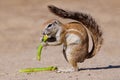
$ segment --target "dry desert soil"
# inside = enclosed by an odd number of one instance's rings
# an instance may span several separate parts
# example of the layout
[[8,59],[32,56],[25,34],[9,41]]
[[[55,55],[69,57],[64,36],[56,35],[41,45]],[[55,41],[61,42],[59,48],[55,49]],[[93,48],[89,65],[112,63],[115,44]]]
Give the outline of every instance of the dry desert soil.
[[[120,1],[118,0],[0,0],[0,80],[120,80],[120,31],[119,33],[120,27]],[[40,72],[28,74],[24,73],[20,73],[17,71],[24,68],[35,67],[39,67],[56,66],[60,68],[64,68],[65,69],[70,68],[70,66],[66,61],[63,56],[62,51],[62,46],[50,47],[44,48],[42,53],[42,57],[41,61],[37,61],[36,59],[37,47],[38,46],[40,42],[39,41],[40,34],[42,30],[42,26],[41,28],[42,23],[50,19],[59,19],[61,22],[66,23],[72,21],[72,20],[63,19],[51,14],[47,8],[47,5],[51,5],[52,4],[67,10],[84,12],[92,15],[96,20],[101,27],[103,31],[104,43],[99,53],[94,57],[90,59],[86,60],[82,63],[79,64],[79,68],[82,69],[78,72],[64,73],[57,73],[53,71]]]

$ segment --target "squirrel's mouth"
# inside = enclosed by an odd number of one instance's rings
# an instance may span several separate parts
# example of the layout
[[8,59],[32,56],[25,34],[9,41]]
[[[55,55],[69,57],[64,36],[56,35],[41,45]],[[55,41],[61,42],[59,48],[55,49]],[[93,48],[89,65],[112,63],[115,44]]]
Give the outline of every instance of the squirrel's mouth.
[[49,42],[53,42],[57,40],[56,39],[54,36],[55,35],[49,32],[45,32],[44,30],[43,35],[47,35],[48,37],[47,41]]
[[55,37],[49,37],[47,41],[49,42],[53,42],[57,40],[56,39]]

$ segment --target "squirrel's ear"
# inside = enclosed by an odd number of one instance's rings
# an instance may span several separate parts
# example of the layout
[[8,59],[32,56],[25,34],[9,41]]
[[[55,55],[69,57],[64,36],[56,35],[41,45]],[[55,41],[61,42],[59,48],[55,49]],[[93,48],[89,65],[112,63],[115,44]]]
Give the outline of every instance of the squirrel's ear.
[[60,24],[60,21],[59,20],[55,20],[54,23],[56,24]]
[[54,24],[59,24],[58,20],[54,20],[53,24],[56,25]]
[[58,22],[59,21],[55,20],[54,23],[57,24]]

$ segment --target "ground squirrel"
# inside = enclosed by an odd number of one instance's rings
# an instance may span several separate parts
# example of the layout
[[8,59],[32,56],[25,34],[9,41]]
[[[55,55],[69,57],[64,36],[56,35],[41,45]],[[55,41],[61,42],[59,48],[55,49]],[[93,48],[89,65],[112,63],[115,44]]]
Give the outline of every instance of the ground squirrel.
[[[78,67],[77,64],[78,62],[82,62],[86,59],[91,58],[98,52],[102,44],[103,40],[102,36],[102,32],[99,28],[99,26],[93,18],[89,15],[85,13],[80,12],[76,12],[66,11],[62,9],[56,7],[52,5],[51,5],[47,7],[49,8],[49,10],[56,15],[61,17],[64,18],[76,20],[76,22],[72,22],[65,24],[61,23],[59,20],[55,19],[50,20],[44,23],[42,26],[44,26],[43,35],[48,35],[49,37],[49,39],[44,45],[45,46],[54,46],[63,44],[63,53],[65,57],[66,60],[72,65],[73,69],[69,71],[78,71]],[[87,30],[88,30],[91,36],[93,44],[92,50],[90,52],[88,51],[89,43],[89,39]],[[53,42],[49,41],[50,40],[54,39],[52,40],[54,40]]]

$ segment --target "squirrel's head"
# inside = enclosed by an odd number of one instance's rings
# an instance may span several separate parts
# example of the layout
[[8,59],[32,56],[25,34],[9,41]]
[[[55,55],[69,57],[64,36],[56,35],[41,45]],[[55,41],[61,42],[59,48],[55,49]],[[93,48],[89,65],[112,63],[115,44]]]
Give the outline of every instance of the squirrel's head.
[[44,34],[42,35],[48,35],[50,37],[54,37],[56,34],[60,29],[61,28],[61,24],[58,20],[54,19],[52,20],[50,20],[45,23],[44,24],[45,27],[42,33]]

